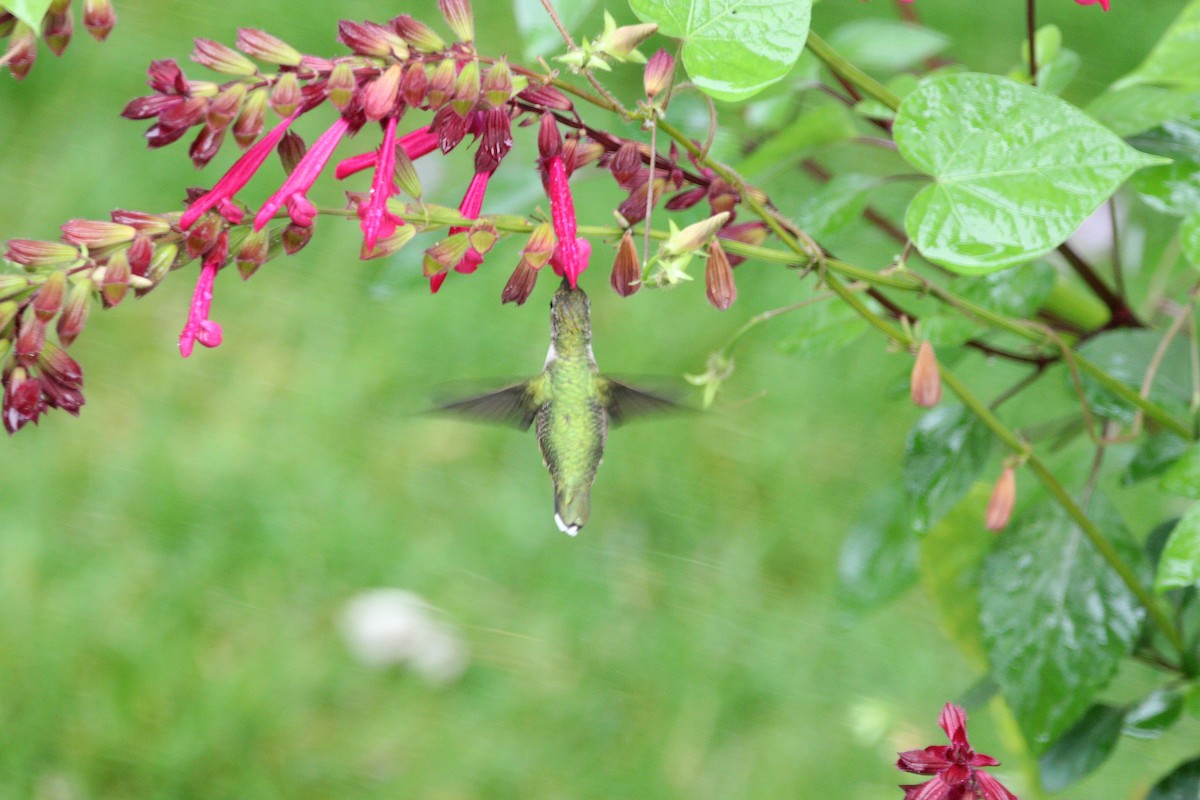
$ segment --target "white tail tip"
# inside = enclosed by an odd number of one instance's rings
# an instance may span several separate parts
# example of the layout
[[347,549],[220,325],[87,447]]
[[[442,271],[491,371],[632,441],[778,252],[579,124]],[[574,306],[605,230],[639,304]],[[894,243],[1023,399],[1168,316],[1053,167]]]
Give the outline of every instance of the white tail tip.
[[582,526],[571,524],[573,525],[566,525],[557,512],[554,518],[559,530],[573,537],[577,534],[581,527]]

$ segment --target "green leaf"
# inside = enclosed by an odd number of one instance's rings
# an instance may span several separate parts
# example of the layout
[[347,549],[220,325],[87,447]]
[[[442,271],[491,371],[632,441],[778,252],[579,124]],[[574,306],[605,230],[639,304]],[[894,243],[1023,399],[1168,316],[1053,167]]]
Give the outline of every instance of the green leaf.
[[738,164],[738,171],[744,175],[753,177],[768,171],[777,172],[783,167],[789,167],[802,159],[808,149],[845,140],[855,134],[850,112],[842,105],[832,101],[822,101],[810,108],[806,108],[786,127],[769,138]]
[[1114,88],[1147,83],[1187,90],[1200,88],[1200,0],[1192,0],[1167,29],[1143,62],[1133,71],[1114,83]]
[[[1106,333],[1089,341],[1080,349],[1080,353],[1118,380],[1136,390],[1140,390],[1147,366],[1161,341],[1162,333],[1148,330],[1118,330]],[[1150,398],[1171,410],[1186,414],[1191,395],[1191,369],[1187,343],[1178,336],[1168,348],[1151,387]],[[1081,378],[1085,398],[1095,415],[1130,422],[1134,416],[1134,407],[1110,392],[1085,374]]]
[[[1109,683],[1121,659],[1130,651],[1138,636],[1143,610],[1126,586],[1099,556],[1079,528],[1058,504],[1045,501],[1013,522],[1000,538],[997,548],[985,564],[980,591],[982,626],[993,672],[1033,751],[1042,752],[1081,715],[1097,692]],[[1128,540],[1119,518],[1099,494],[1090,503],[1090,517],[1111,539]]]
[[1200,504],[1194,504],[1183,516],[1175,526],[1166,544],[1158,564],[1155,587],[1160,592],[1175,588],[1182,588],[1200,583]]
[[1124,485],[1131,485],[1145,479],[1161,474],[1189,449],[1190,443],[1172,434],[1165,432],[1158,432],[1142,437],[1139,441],[1133,457],[1122,474],[1121,480]]
[[[1035,42],[1037,50],[1038,76],[1037,84],[1040,89],[1056,95],[1061,93],[1077,73],[1082,61],[1077,53],[1062,46],[1062,32],[1056,25],[1046,25],[1036,31]],[[1010,71],[1009,77],[1023,83],[1031,84],[1028,39],[1022,39],[1022,66]]]
[[1087,105],[1085,111],[1122,137],[1130,137],[1158,126],[1165,122],[1190,116],[1200,111],[1200,92],[1183,92],[1147,85],[1137,85],[1119,89],[1111,89],[1100,95]]
[[1184,255],[1193,268],[1200,269],[1200,209],[1184,218],[1180,225],[1179,234],[1182,251]]
[[916,583],[918,540],[911,531],[904,495],[893,488],[878,493],[865,503],[865,512],[854,525],[842,544],[838,563],[838,596],[846,605],[858,610],[867,610],[883,605]]
[[[565,44],[559,31],[539,0],[512,0],[515,20],[523,41],[523,49],[527,58],[545,56],[565,50]],[[558,4],[557,11],[561,21],[568,31],[576,31],[594,7],[596,0],[571,0],[573,2]]]
[[1157,128],[1139,135],[1133,139],[1138,147],[1173,159],[1172,163],[1153,167],[1136,175],[1132,183],[1142,200],[1157,211],[1177,216],[1186,216],[1200,211],[1200,131],[1193,125],[1185,122],[1167,121]]
[[994,548],[996,536],[986,531],[982,523],[992,488],[988,484],[978,483],[971,488],[966,497],[925,534],[920,540],[920,560],[919,571],[921,586],[932,602],[942,627],[955,645],[980,668],[986,668],[986,655],[980,623],[979,584],[984,558]]
[[845,24],[836,29],[828,38],[830,45],[843,57],[863,69],[896,72],[907,69],[943,51],[950,43],[949,38],[938,32],[919,26],[896,21],[876,18],[859,20]]
[[40,33],[42,28],[42,21],[51,4],[51,0],[7,0],[2,4],[13,16],[30,27],[36,33]]
[[1200,758],[1182,763],[1155,785],[1147,796],[1145,800],[1194,800],[1200,796]]
[[1056,792],[1079,780],[1097,768],[1111,755],[1121,734],[1125,713],[1123,709],[1105,705],[1092,705],[1085,714],[1060,737],[1041,757],[1038,762],[1042,785],[1048,792]]
[[715,98],[728,101],[743,100],[779,81],[788,73],[804,48],[810,23],[811,0],[630,0],[631,9],[644,21],[657,23],[662,34],[683,40],[682,58],[685,69],[696,86]]
[[1200,445],[1192,445],[1163,473],[1160,483],[1160,488],[1170,493],[1194,499],[1200,499]]
[[1183,711],[1183,695],[1176,689],[1157,689],[1148,694],[1144,699],[1126,712],[1122,732],[1126,735],[1136,738],[1147,739],[1158,738],[1179,720]]
[[[813,303],[788,316],[795,328],[776,345],[783,352],[804,357],[818,357],[837,351],[849,345],[866,333],[869,326],[852,308],[835,297]],[[799,302],[816,296],[815,281],[807,281],[799,291]]]
[[1163,161],[1135,150],[1077,108],[1050,94],[997,76],[967,73],[928,79],[902,101],[893,130],[899,152],[910,164],[934,177],[934,183],[922,189],[909,205],[905,223],[907,232],[925,257],[962,274],[983,274],[1034,259],[1059,245],[1136,170]]
[[847,174],[835,177],[807,197],[795,215],[795,219],[802,229],[816,240],[821,241],[846,228],[858,219],[866,207],[871,190],[879,184],[879,178],[860,174]]
[[926,531],[959,502],[978,477],[986,463],[992,444],[992,437],[986,426],[964,406],[945,404],[931,410],[919,419],[908,436],[904,457],[904,483],[913,511],[913,528],[920,532]]
[[[1007,316],[1028,317],[1041,308],[1053,292],[1057,279],[1055,270],[1044,262],[1040,261],[983,275],[961,276],[951,282],[949,289],[960,296],[988,309]],[[947,310],[924,316],[919,324],[921,334],[937,347],[959,345],[982,332],[984,326],[963,313]]]

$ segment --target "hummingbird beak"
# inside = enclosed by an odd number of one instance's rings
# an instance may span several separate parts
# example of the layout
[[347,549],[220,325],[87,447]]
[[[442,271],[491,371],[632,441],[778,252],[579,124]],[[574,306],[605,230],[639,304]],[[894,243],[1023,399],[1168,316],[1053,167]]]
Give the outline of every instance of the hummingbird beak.
[[556,513],[554,519],[559,530],[572,537],[576,536],[581,527],[578,525],[566,525],[558,513]]

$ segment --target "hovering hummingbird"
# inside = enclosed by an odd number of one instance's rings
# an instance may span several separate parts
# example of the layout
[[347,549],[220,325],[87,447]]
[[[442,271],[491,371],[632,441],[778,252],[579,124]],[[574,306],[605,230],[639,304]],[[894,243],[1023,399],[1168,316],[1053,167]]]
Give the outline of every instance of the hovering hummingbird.
[[442,405],[441,410],[462,414],[476,419],[510,425],[524,431],[536,422],[536,436],[555,491],[555,522],[561,531],[573,536],[589,521],[590,489],[603,456],[608,428],[643,414],[677,407],[671,400],[626,385],[600,374],[592,351],[589,301],[583,289],[572,289],[565,279],[551,301],[551,340],[543,372],[530,380],[492,392]]

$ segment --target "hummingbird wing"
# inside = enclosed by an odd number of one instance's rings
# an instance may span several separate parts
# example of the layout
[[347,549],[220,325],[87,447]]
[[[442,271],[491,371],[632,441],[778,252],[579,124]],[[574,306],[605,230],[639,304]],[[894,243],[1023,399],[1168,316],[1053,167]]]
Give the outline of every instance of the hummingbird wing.
[[685,408],[677,402],[661,394],[636,388],[611,378],[600,376],[597,380],[602,404],[607,410],[610,424],[617,426],[634,419],[650,415]]
[[531,426],[544,399],[541,395],[541,376],[533,380],[511,385],[495,391],[442,404],[436,410],[451,413],[479,421],[494,423],[525,430]]

